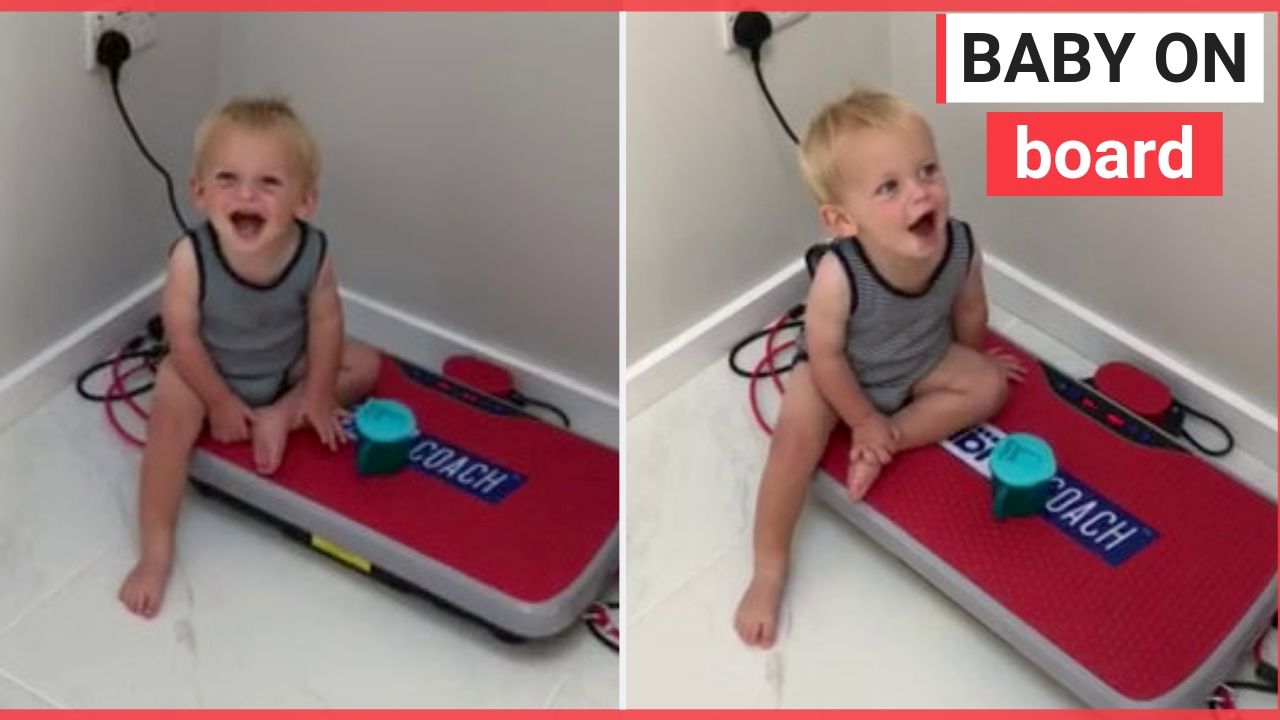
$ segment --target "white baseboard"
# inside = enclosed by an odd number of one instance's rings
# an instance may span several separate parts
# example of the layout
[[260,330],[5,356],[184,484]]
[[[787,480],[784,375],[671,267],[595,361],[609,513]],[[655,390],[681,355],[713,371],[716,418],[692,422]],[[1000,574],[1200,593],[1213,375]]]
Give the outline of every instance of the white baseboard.
[[343,289],[341,293],[347,330],[351,335],[423,367],[439,369],[448,357],[459,354],[475,355],[497,363],[509,370],[521,392],[531,397],[550,402],[561,408],[572,419],[574,432],[617,449],[619,434],[619,403],[616,397],[507,351],[471,338],[355,292]]
[[[1277,417],[1136,334],[1108,320],[989,253],[984,253],[985,276],[991,301],[1041,329],[1095,363],[1124,360],[1148,369],[1169,385],[1175,397],[1225,423],[1235,435],[1237,447],[1274,468],[1277,460]],[[789,307],[802,300],[807,287],[807,275],[802,261],[797,260],[692,326],[627,368],[627,411],[630,418],[718,359],[723,361],[735,341],[770,322]]]
[[[618,398],[523,359],[355,293],[342,290],[347,330],[354,336],[425,367],[438,368],[448,356],[461,353],[477,355],[497,362],[511,370],[522,393],[556,404],[572,418],[575,432],[615,448],[619,445]],[[114,351],[143,329],[148,318],[158,312],[160,291],[163,284],[163,274],[104,311],[0,379],[0,431],[27,414],[64,388],[86,367]]]
[[626,376],[627,409],[628,417],[632,417],[658,400],[718,358],[722,359],[737,340],[755,330],[765,326],[789,308],[803,300],[808,286],[808,279],[803,260],[798,259],[627,367]]
[[34,410],[72,381],[88,366],[112,353],[145,328],[146,321],[158,312],[163,276],[157,277],[45,349],[0,379],[0,431]]

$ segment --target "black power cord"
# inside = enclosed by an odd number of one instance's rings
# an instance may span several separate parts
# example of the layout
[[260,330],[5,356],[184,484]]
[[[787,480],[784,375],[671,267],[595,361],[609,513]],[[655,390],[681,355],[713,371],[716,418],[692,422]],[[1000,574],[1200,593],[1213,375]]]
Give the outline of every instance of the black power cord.
[[761,50],[764,44],[772,34],[772,22],[765,13],[755,11],[739,12],[733,23],[733,36],[735,44],[748,50],[759,85],[769,105],[788,136],[794,144],[799,144],[799,139],[787,122],[771,94],[764,79],[761,67]]
[[556,415],[561,422],[564,428],[569,429],[571,425],[570,419],[564,411],[552,404],[548,402],[532,398],[516,391],[512,390],[507,399],[514,404],[522,408],[528,406],[538,407],[546,410]]
[[1174,401],[1185,417],[1193,417],[1215,428],[1225,440],[1225,446],[1218,448],[1210,448],[1205,446],[1194,437],[1183,427],[1179,428],[1180,435],[1203,454],[1213,457],[1223,457],[1233,450],[1235,442],[1233,436],[1223,423],[1180,402]]
[[102,370],[123,361],[138,358],[144,359],[154,372],[159,360],[164,354],[164,348],[154,348],[143,350],[128,350],[117,356],[96,363],[87,368],[77,377],[75,385],[77,392],[81,398],[95,402],[106,402],[139,396],[151,390],[155,383],[150,381],[142,385],[129,389],[122,394],[100,394],[89,391],[85,386],[89,379]]
[[[795,360],[783,365],[774,367],[773,371],[765,370],[758,372],[744,368],[737,362],[737,357],[746,347],[773,332],[773,328],[766,328],[754,332],[742,339],[731,349],[728,360],[732,372],[740,377],[748,379],[761,379],[776,375],[781,375],[793,369],[795,364]],[[803,320],[792,320],[779,326],[777,331],[803,327]]]
[[121,394],[98,394],[86,389],[86,385],[91,378],[99,372],[120,362],[132,359],[143,359],[154,373],[160,361],[167,352],[168,348],[164,341],[163,325],[159,316],[154,316],[148,320],[145,332],[134,337],[124,346],[119,354],[89,366],[78,375],[75,384],[78,395],[85,400],[96,402],[106,402],[139,396],[151,390],[155,382],[149,382],[127,390]]
[[123,33],[113,30],[108,30],[100,36],[96,50],[96,58],[98,63],[106,67],[109,73],[113,95],[125,125],[144,157],[163,177],[171,210],[178,224],[186,236],[193,233],[180,212],[175,196],[173,181],[168,171],[158,162],[147,148],[132,121],[122,100],[119,88],[119,81],[121,68],[131,55],[131,45],[128,39]]
[[758,372],[744,368],[737,361],[738,355],[748,346],[771,333],[796,328],[802,328],[804,324],[803,316],[805,309],[805,304],[799,304],[789,309],[787,315],[788,320],[782,324],[775,330],[771,327],[758,330],[743,338],[734,345],[729,354],[728,361],[732,372],[741,377],[748,379],[761,379],[776,375],[781,375],[793,369],[796,364],[795,358],[785,365],[775,366],[772,371],[765,370]]

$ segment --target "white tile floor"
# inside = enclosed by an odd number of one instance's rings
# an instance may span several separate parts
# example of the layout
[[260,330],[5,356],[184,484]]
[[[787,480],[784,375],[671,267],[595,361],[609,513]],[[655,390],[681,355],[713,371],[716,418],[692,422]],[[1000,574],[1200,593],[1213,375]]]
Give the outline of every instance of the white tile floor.
[[283,538],[276,531],[189,491],[179,532],[179,558],[161,616],[149,622],[128,615],[115,600],[116,587],[132,563],[138,454],[118,440],[104,421],[99,407],[81,401],[70,388],[0,435],[0,707],[246,707],[618,707],[618,657],[577,626],[554,640],[516,646],[504,644],[476,625],[447,614],[426,601],[385,588]]
[[[746,384],[719,361],[627,423],[627,707],[901,707],[1042,708],[1079,707],[1077,700],[910,570],[816,501],[806,506],[794,545],[794,563],[784,607],[780,641],[770,652],[745,648],[733,633],[730,619],[750,571],[750,531],[755,491],[768,443],[753,421],[746,403]],[[1094,365],[1030,325],[996,309],[992,326],[1065,371],[1082,378],[1092,374]],[[1236,452],[1231,471],[1275,496],[1276,470]],[[1275,706],[1273,696],[1241,697],[1245,706]],[[1242,664],[1239,678],[1251,674]],[[1274,643],[1265,652],[1274,658]]]

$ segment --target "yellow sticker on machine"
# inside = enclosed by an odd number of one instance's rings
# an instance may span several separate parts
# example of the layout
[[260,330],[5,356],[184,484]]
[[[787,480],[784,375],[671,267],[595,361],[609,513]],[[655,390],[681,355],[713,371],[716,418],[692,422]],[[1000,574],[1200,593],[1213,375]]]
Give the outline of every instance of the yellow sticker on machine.
[[371,562],[359,555],[349,551],[320,536],[312,534],[311,539],[311,544],[314,548],[323,552],[340,561],[345,563],[366,573],[370,573],[372,566]]

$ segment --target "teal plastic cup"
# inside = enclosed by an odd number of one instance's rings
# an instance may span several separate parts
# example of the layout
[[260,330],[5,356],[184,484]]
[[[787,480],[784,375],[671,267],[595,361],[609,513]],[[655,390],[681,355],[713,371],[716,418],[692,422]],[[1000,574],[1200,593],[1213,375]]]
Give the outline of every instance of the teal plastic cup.
[[414,441],[418,434],[415,417],[408,407],[396,401],[381,399],[371,399],[357,409],[354,416],[356,435],[356,462],[358,475],[383,475],[395,473],[405,466]]
[[1057,470],[1056,461],[1051,448],[1043,439],[1029,433],[1013,433],[1000,440],[994,447],[989,461],[992,478],[994,516],[999,519],[1038,514],[1043,508],[1048,498],[1051,482]]

